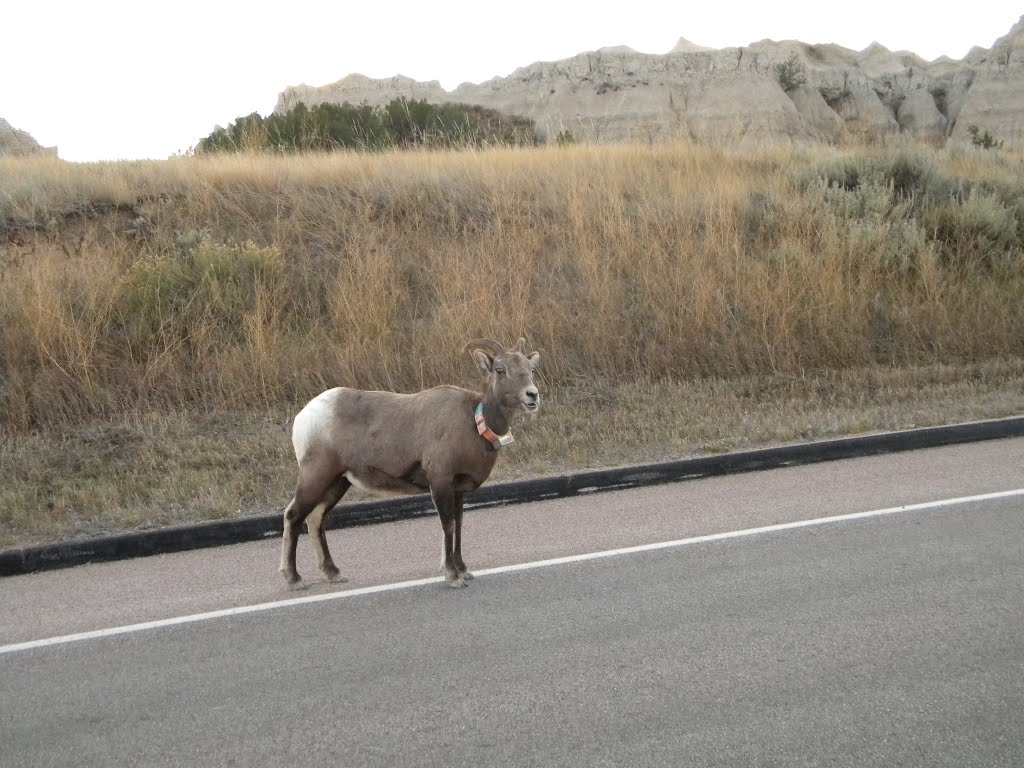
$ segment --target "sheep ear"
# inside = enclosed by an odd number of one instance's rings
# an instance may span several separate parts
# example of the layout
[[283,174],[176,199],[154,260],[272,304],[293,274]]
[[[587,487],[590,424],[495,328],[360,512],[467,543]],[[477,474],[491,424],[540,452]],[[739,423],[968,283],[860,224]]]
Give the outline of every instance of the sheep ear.
[[538,364],[540,359],[540,352],[534,352],[529,355],[528,359],[531,365],[531,369],[535,369]]
[[482,350],[477,349],[472,352],[478,366],[484,374],[489,374],[493,371],[494,357]]

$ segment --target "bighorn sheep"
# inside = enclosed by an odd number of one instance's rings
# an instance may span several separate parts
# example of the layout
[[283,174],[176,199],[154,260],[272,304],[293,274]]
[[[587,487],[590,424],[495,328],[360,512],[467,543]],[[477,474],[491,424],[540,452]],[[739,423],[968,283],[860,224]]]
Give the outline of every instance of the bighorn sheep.
[[280,571],[291,588],[302,582],[296,568],[297,533],[304,520],[321,570],[329,581],[345,581],[330,555],[323,529],[324,518],[352,485],[378,493],[431,493],[443,530],[443,570],[449,587],[463,586],[472,576],[462,559],[461,542],[464,494],[478,488],[490,475],[500,447],[511,441],[510,420],[519,412],[536,413],[541,399],[532,377],[540,353],[524,354],[525,339],[520,338],[515,348],[507,349],[491,339],[479,339],[466,344],[486,379],[481,393],[452,386],[440,386],[413,394],[333,388],[312,399],[297,415],[293,424],[292,437],[299,470],[295,494],[284,513]]

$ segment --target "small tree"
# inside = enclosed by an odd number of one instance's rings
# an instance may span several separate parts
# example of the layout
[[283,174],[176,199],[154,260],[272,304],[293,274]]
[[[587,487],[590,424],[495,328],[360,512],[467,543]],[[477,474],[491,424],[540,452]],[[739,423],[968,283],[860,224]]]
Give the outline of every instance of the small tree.
[[971,137],[972,145],[983,149],[1002,149],[1004,142],[994,138],[990,132],[986,129],[982,132],[977,125],[970,125],[967,130]]
[[806,71],[803,63],[799,60],[798,55],[794,52],[788,57],[786,61],[776,64],[774,68],[779,82],[784,91],[788,92],[806,83],[807,82]]

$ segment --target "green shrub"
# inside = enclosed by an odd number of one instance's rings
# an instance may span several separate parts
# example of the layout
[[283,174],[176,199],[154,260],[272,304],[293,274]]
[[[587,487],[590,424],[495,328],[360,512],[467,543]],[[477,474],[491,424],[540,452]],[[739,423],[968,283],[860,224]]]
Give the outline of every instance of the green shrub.
[[331,151],[340,149],[381,150],[396,147],[418,147],[449,148],[495,145],[515,146],[537,144],[538,140],[533,122],[524,118],[505,116],[493,110],[466,104],[431,105],[424,100],[398,98],[383,106],[323,103],[310,108],[301,102],[288,112],[263,118],[255,114],[240,118],[225,129],[218,129],[196,146],[198,153],[252,150],[271,150],[285,152],[314,151]]

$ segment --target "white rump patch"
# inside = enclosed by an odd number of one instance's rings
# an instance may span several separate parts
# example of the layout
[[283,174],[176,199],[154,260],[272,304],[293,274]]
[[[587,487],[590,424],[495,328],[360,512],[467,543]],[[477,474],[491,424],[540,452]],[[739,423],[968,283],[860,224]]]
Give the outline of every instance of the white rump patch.
[[322,393],[310,401],[296,416],[293,423],[292,440],[297,462],[301,462],[306,453],[328,421],[334,403],[342,388],[333,388]]

